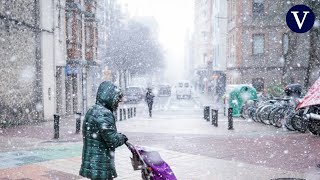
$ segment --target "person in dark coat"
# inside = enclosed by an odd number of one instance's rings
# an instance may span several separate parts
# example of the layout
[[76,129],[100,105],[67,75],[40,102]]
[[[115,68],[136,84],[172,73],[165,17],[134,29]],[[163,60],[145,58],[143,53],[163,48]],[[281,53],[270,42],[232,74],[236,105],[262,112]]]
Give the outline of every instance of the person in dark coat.
[[87,112],[84,119],[82,132],[83,136],[83,144],[82,161],[81,168],[79,174],[84,177],[89,178],[93,180],[111,180],[117,176],[114,159],[115,149],[116,148],[124,144],[128,139],[125,135],[117,132],[115,121],[115,117],[113,113],[117,108],[120,101],[121,101],[122,95],[121,91],[110,81],[104,81],[99,86],[96,98],[96,104],[91,107]]
[[152,112],[153,100],[155,96],[154,95],[152,92],[152,89],[150,88],[147,89],[146,97],[147,98],[145,98],[148,105],[149,112],[149,116],[152,117]]

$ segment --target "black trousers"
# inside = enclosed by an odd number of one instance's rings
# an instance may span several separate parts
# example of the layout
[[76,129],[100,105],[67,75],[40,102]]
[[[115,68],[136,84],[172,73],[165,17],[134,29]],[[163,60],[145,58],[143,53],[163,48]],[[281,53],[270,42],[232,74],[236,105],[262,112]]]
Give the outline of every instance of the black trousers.
[[149,116],[152,117],[152,110],[153,102],[148,102]]

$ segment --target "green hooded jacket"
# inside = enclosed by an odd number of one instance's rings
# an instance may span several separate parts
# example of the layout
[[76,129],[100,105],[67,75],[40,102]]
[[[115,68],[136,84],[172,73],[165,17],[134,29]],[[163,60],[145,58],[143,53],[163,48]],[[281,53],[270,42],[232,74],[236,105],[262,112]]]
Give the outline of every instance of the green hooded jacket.
[[81,168],[79,173],[81,176],[96,180],[104,179],[108,179],[112,178],[117,177],[114,161],[115,148],[119,147],[125,143],[125,136],[117,132],[113,110],[114,105],[121,94],[120,90],[112,83],[108,81],[104,81],[106,82],[101,83],[98,89],[96,100],[96,104],[89,109],[86,114],[84,119],[82,132],[83,136],[83,144],[82,161]]

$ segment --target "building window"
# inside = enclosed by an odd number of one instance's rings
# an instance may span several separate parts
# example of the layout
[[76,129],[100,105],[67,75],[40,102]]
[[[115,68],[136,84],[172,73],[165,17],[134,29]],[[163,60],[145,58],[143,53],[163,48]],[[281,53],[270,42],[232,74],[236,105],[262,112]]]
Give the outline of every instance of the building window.
[[253,36],[253,55],[265,54],[264,53],[264,44],[265,38],[264,40],[264,35],[258,34],[254,35]]
[[67,29],[67,38],[71,43],[72,41],[72,36],[73,32],[72,34],[73,20],[72,14],[73,13],[69,12],[66,14],[67,18],[66,16],[67,20],[67,25],[66,23]]
[[207,34],[204,30],[202,33],[202,37],[204,41],[207,41],[208,39]]
[[253,0],[252,3],[253,3],[252,6],[252,10],[253,14],[259,14],[264,12],[264,0]]
[[252,79],[252,85],[258,92],[262,92],[264,89],[264,79],[262,78],[256,78]]
[[230,8],[232,8],[231,12],[231,16],[232,16],[231,20],[232,22],[235,18],[236,14],[236,4],[235,0],[232,0],[232,7]]
[[207,61],[207,57],[208,59],[207,54],[203,54],[203,62],[206,63]]
[[288,52],[289,38],[287,33],[284,33],[282,37],[282,45],[283,53],[285,56]]
[[203,18],[206,18],[207,14],[208,13],[204,10],[203,9],[202,14]]
[[82,23],[81,19],[77,19],[76,28],[76,41],[78,50],[82,49],[81,48],[82,40]]
[[91,40],[90,33],[90,28],[89,24],[87,24],[86,29],[86,46],[87,48],[90,47],[90,38]]

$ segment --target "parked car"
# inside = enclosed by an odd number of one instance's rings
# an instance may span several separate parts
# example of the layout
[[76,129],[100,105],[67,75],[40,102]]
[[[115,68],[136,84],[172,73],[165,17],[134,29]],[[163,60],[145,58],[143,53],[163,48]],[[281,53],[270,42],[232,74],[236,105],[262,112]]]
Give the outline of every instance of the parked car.
[[158,96],[171,96],[171,86],[168,84],[160,84],[157,89],[157,92]]
[[131,86],[127,87],[124,93],[123,101],[126,103],[137,103],[144,99],[144,94],[145,96],[144,89],[142,87],[136,86]]
[[176,87],[176,95],[177,99],[184,98],[188,98],[190,99],[192,95],[192,90],[191,83],[189,81],[183,80],[185,81],[179,81]]

